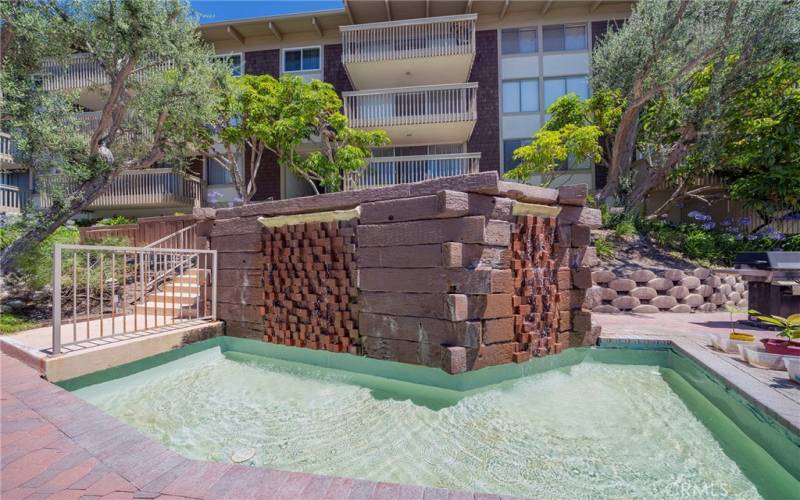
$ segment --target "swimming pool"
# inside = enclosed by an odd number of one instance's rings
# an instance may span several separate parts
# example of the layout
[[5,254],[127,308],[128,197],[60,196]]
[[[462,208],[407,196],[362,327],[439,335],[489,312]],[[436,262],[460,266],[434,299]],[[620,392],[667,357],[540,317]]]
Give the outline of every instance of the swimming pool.
[[800,490],[797,456],[800,439],[760,412],[686,358],[669,349],[570,349],[560,355],[453,376],[439,370],[224,337],[60,384],[90,402],[189,458],[228,462],[233,460],[271,468],[464,490],[553,498],[600,497],[671,498],[789,498]]

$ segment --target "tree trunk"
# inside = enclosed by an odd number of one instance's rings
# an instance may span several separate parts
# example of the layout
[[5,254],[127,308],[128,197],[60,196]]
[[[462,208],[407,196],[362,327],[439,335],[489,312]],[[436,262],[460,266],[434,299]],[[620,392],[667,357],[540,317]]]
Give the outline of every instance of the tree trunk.
[[116,171],[94,179],[83,185],[77,192],[72,195],[72,203],[66,206],[59,206],[53,205],[46,209],[40,216],[41,220],[48,221],[43,225],[37,225],[29,228],[0,253],[0,274],[6,274],[17,271],[16,266],[19,258],[33,249],[68,220],[72,215],[85,209],[100,196],[119,171]]
[[611,160],[608,168],[606,184],[599,194],[600,201],[605,201],[617,194],[621,174],[629,169],[634,155],[636,140],[638,134],[639,116],[641,106],[627,108],[622,117],[616,132],[611,150]]

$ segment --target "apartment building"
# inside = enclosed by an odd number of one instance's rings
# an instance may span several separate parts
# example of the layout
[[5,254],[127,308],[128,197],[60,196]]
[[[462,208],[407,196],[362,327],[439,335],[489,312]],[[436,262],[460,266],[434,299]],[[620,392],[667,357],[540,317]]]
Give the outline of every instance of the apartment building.
[[[234,74],[294,75],[330,82],[343,99],[344,111],[353,127],[386,130],[392,144],[376,150],[364,169],[344,179],[344,190],[389,185],[490,170],[504,172],[513,167],[512,151],[527,141],[546,121],[545,109],[558,97],[572,91],[582,97],[589,96],[590,57],[593,44],[610,28],[628,16],[633,2],[614,0],[469,0],[349,0],[341,9],[204,24],[199,28],[202,38],[212,44],[218,57],[228,61]],[[200,204],[225,204],[236,196],[226,169],[205,158],[194,176],[178,177],[168,168],[125,174],[92,208],[99,213],[173,213]],[[255,200],[291,198],[310,194],[309,186],[289,172],[280,170],[273,156],[265,155],[256,182],[258,188]],[[103,77],[99,69],[78,58],[75,65],[50,83],[54,88],[79,88],[87,81]],[[556,183],[588,183],[591,187],[602,186],[603,174],[588,163],[567,162]],[[87,121],[100,105],[86,95]]]

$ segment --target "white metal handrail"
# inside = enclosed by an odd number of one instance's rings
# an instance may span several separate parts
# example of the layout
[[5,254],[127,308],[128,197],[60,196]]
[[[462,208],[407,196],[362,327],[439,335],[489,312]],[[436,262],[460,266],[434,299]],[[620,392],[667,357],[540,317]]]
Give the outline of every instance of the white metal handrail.
[[342,37],[342,62],[346,64],[376,61],[469,54],[475,54],[475,28],[478,14],[459,15],[362,24],[339,27]]
[[[53,269],[53,313],[52,354],[62,353],[62,347],[77,344],[93,344],[118,335],[144,334],[155,328],[191,321],[216,319],[217,254],[215,250],[177,249],[56,244],[54,248]],[[71,319],[65,322],[62,315],[65,295],[71,297]],[[63,323],[71,323],[71,328],[64,330]],[[71,339],[64,339],[71,332]]]
[[[177,174],[171,168],[156,168],[150,169],[125,171],[113,180],[104,193],[99,196],[90,206],[94,208],[112,206],[150,206],[183,205],[200,206],[202,202],[202,180],[194,176]],[[76,186],[74,182],[68,182],[63,176],[56,175],[38,177],[41,188],[41,206],[46,207],[52,205],[52,200],[49,194],[53,189],[75,190]]]
[[[106,85],[110,83],[110,78],[103,65],[90,54],[83,53],[72,55],[70,60],[65,64],[55,60],[48,60],[43,63],[41,69],[43,88],[47,91],[79,89],[94,86]],[[150,71],[162,71],[173,66],[168,61],[149,65],[142,63],[140,68],[132,74],[132,78],[142,81]]]
[[461,84],[450,84],[395,88],[348,92],[343,93],[345,113],[348,117],[351,126],[361,128],[372,128],[403,125],[473,121],[477,119],[477,82]]
[[369,159],[367,166],[357,171],[351,172],[345,175],[344,184],[344,190],[348,191],[373,187],[377,187],[416,182],[437,178],[470,174],[479,172],[480,153],[458,153],[450,154],[386,157],[374,157]]

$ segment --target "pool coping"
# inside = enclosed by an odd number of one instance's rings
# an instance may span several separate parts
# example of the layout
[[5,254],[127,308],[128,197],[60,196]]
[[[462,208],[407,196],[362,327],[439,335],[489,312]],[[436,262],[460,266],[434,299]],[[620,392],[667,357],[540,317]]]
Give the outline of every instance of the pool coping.
[[523,498],[514,496],[449,490],[440,488],[363,480],[232,464],[226,464],[189,459],[182,456],[64,389],[41,378],[33,368],[6,354],[0,354],[0,388],[2,392],[2,438],[3,448],[1,484],[3,497],[26,497],[36,493],[85,495],[122,493],[129,498],[157,498],[162,495],[195,498],[288,498],[365,499],[372,498],[493,500]]
[[[673,338],[648,335],[644,336],[607,334],[599,336],[599,347],[612,347],[616,345],[629,348],[636,345],[655,347],[670,348],[694,361],[710,374],[715,376],[729,388],[735,391],[766,414],[794,433],[800,435],[800,406],[794,401],[776,391],[765,389],[765,383],[752,376],[746,369],[730,362],[728,358],[691,339],[681,337]],[[759,370],[748,366],[747,368]]]

